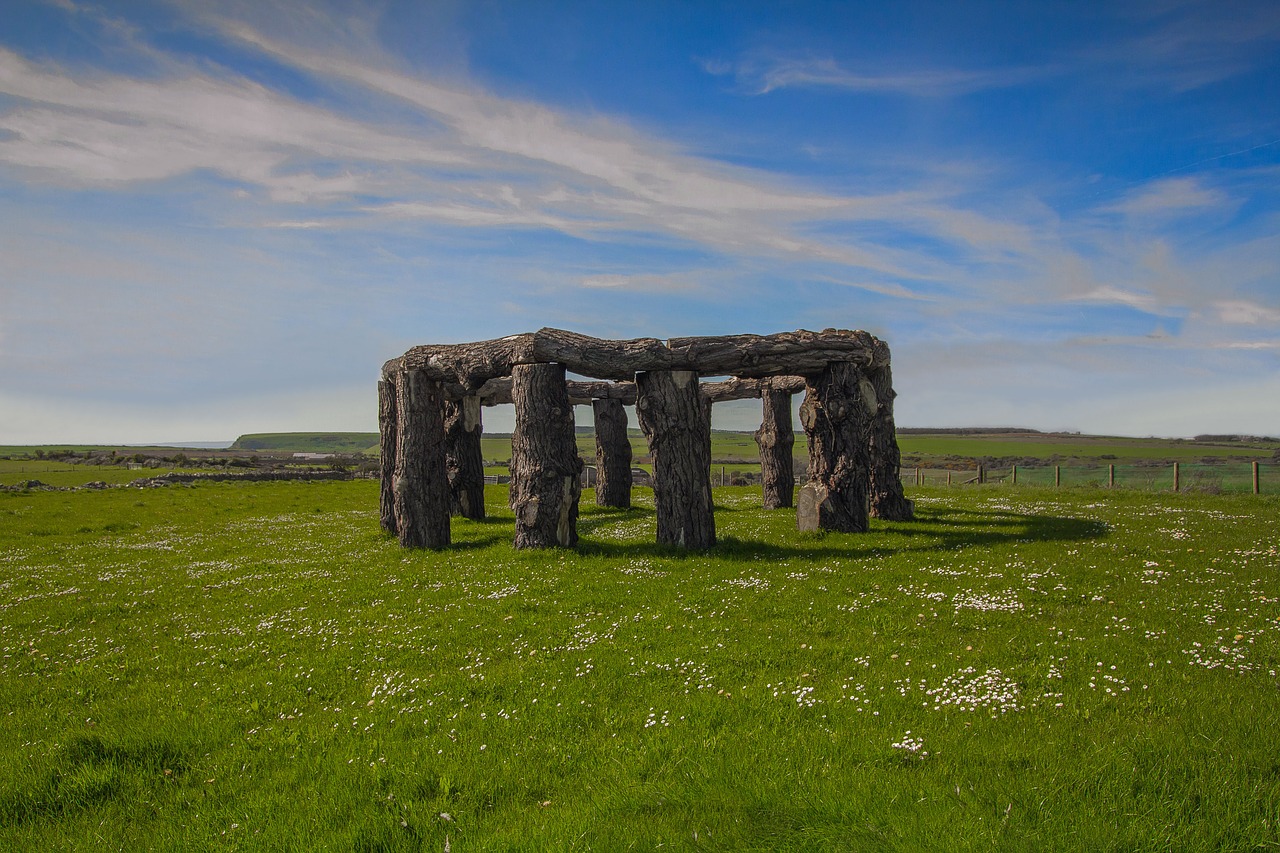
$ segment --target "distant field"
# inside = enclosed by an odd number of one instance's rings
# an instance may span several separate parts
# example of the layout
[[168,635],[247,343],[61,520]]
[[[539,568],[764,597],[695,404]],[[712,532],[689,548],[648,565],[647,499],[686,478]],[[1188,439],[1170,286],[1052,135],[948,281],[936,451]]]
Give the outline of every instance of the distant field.
[[0,459],[0,485],[14,485],[32,480],[36,480],[47,485],[63,487],[78,486],[97,481],[114,484],[131,482],[138,479],[149,478],[174,471],[181,472],[199,470],[173,466],[150,469],[131,469],[120,466],[75,465],[62,462],[39,460],[10,460]]
[[1206,443],[1177,439],[1130,438],[1074,435],[1041,435],[1018,437],[1003,435],[982,436],[908,435],[899,436],[899,446],[904,455],[934,458],[953,456],[968,458],[1005,457],[1047,459],[1059,457],[1065,460],[1101,460],[1109,456],[1124,460],[1165,460],[1176,461],[1215,457],[1238,458],[1270,458],[1280,447],[1280,443]]
[[[1273,460],[1280,454],[1280,442],[1201,442],[1178,439],[1138,438],[1053,434],[1017,434],[965,435],[912,433],[898,436],[906,467],[945,468],[966,460],[1002,460],[1005,464],[1038,462],[1071,465],[1106,464],[1109,460],[1122,463]],[[241,455],[255,453],[291,454],[301,452],[378,455],[378,433],[309,433],[244,434],[228,449],[214,454]],[[712,431],[712,463],[717,466],[755,465],[759,455],[751,432]],[[0,446],[0,456],[23,458],[34,456],[37,450],[46,455],[111,448],[103,445],[49,446],[38,447]],[[482,455],[488,462],[505,463],[511,454],[509,434],[496,434],[482,438]],[[124,455],[139,453],[168,456],[198,451],[169,448],[118,447],[117,452]],[[595,438],[584,430],[576,438],[581,455],[588,460],[595,458]],[[644,438],[633,428],[630,440],[637,460],[649,453]],[[803,432],[797,429],[795,457],[802,460],[807,453]]]

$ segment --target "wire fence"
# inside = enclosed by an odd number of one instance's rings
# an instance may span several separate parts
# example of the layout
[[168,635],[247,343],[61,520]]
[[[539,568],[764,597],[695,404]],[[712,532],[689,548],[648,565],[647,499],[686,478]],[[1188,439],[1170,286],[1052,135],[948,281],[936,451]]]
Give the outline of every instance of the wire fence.
[[1078,465],[1072,466],[1053,465],[988,467],[980,465],[968,469],[900,468],[900,476],[906,485],[963,485],[1000,483],[1011,486],[1123,488],[1157,491],[1184,491],[1206,493],[1280,494],[1280,465],[1247,461],[1215,463],[1149,463]]

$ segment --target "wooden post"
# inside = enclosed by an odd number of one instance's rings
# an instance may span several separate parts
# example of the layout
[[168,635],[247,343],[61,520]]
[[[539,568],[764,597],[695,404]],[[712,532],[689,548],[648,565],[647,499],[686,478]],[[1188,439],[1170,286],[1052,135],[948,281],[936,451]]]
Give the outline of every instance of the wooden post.
[[1115,467],[1114,462],[1108,465],[1109,470],[1108,487],[1110,488],[1114,488],[1115,480]]
[[843,532],[864,532],[868,530],[870,488],[868,459],[869,451],[868,431],[872,414],[860,386],[866,381],[858,367],[848,362],[835,362],[827,365],[820,375],[807,378],[806,396],[800,410],[801,420],[807,435],[809,448],[808,482],[801,491],[797,504],[797,523],[801,530],[821,529]]
[[977,480],[978,484],[982,484],[986,482],[986,474],[984,465],[982,463],[978,463],[977,468]]
[[396,377],[395,399],[397,407],[396,456],[393,483],[393,499],[396,528],[401,545],[408,547],[444,548],[450,544],[450,509],[451,499],[446,470],[443,413],[443,389],[440,383],[429,380],[421,370],[399,371]]
[[482,434],[481,403],[479,395],[468,395],[458,402],[446,402],[444,412],[446,447],[446,466],[451,494],[451,513],[470,519],[477,520],[485,518],[483,457],[481,441]]
[[631,503],[632,473],[631,475],[632,449],[627,432],[628,420],[622,401],[615,399],[595,399],[592,404],[595,424],[597,469],[595,492],[597,505],[604,507],[630,508]]
[[722,464],[720,472],[720,485],[722,488],[725,486],[726,470]]
[[653,457],[654,495],[657,518],[657,543],[693,549],[711,548],[715,543],[715,524],[710,478],[710,405],[701,394],[697,372],[658,370],[637,373],[637,416]]
[[1061,482],[1060,471],[1060,466],[1056,465],[1054,467],[1054,483],[1055,487],[1059,487]]
[[947,484],[948,486],[952,485],[952,473],[949,469],[947,472]]
[[1011,485],[1017,485],[1017,466],[1013,465],[1011,469]]
[[914,484],[919,487],[922,483],[921,469],[918,466],[914,468]]
[[574,547],[577,543],[576,523],[578,516],[582,462],[577,450],[573,411],[565,385],[565,367],[560,364],[539,363],[514,366],[513,371],[512,397],[515,408],[515,426],[512,438],[513,503],[516,519],[515,548]]
[[891,368],[887,365],[869,370],[860,388],[870,415],[868,433],[870,516],[892,521],[908,521],[914,518],[914,504],[905,497],[901,481],[897,474],[901,461],[900,449],[896,439],[896,426],[894,418],[894,402],[897,392],[893,389]]
[[510,502],[516,517],[514,544],[516,548],[573,547],[577,542],[576,525],[583,463],[577,452],[573,413],[565,385],[565,367],[559,364],[540,363],[515,366],[512,371],[512,401],[515,407],[515,425],[512,437],[512,482]]
[[765,387],[761,392],[763,410],[761,426],[755,433],[755,439],[760,451],[763,498],[763,506],[767,510],[793,507],[795,483],[793,454],[795,441],[792,420],[792,394]]
[[1254,495],[1260,494],[1259,461],[1252,461],[1252,490]]
[[394,497],[394,484],[396,457],[397,412],[394,381],[385,379],[378,382],[380,445],[380,524],[383,529],[394,536],[397,532],[395,518]]
[[1173,490],[1176,492],[1180,491],[1180,467],[1178,462],[1173,462]]

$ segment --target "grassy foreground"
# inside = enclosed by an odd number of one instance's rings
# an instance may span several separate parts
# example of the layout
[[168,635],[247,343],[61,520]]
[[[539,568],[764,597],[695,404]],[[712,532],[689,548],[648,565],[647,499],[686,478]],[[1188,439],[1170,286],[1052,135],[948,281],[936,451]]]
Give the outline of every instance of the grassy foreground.
[[1280,498],[1018,488],[917,489],[919,522],[884,524],[863,536],[798,534],[791,512],[764,513],[753,489],[717,489],[719,546],[708,555],[676,555],[653,546],[653,510],[596,511],[585,493],[580,551],[513,552],[505,489],[490,491],[491,522],[455,522],[452,552],[405,552],[378,531],[376,482],[211,484],[153,490],[0,494],[0,850],[710,850],[1273,849],[1280,846],[1280,555]]

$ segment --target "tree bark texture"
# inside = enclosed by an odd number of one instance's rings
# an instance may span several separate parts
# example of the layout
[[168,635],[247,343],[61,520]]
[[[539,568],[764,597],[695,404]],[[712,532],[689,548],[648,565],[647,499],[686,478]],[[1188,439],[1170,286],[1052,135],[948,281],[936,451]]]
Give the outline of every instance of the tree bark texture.
[[566,391],[564,366],[557,364],[517,365],[513,371],[513,397],[516,413],[512,445],[512,504],[516,517],[515,548],[574,547],[577,543],[576,523],[578,515],[582,462],[577,451],[573,413]]
[[808,473],[809,481],[802,490],[797,516],[800,529],[819,529],[843,532],[864,532],[868,530],[869,500],[869,431],[874,398],[871,386],[857,366],[847,362],[831,363],[818,375],[809,379],[800,414],[808,439],[809,453]]
[[446,451],[446,467],[451,495],[451,513],[476,521],[485,517],[484,496],[484,469],[481,442],[482,433],[481,400],[479,396],[469,395],[456,402],[446,401],[444,405],[444,416]]
[[450,494],[446,472],[442,390],[439,383],[430,380],[421,371],[405,370],[396,375],[395,397],[397,405],[396,458],[393,487],[396,530],[401,544],[407,547],[445,548],[450,544]]
[[378,382],[380,446],[380,522],[383,529],[393,535],[397,533],[395,515],[393,486],[397,453],[396,448],[397,412],[395,393],[395,384],[393,380],[385,379]]
[[715,530],[710,478],[710,403],[701,395],[697,374],[691,371],[661,371],[642,372],[636,376],[638,390],[637,413],[654,461],[654,493],[657,516],[657,542],[691,549],[705,549],[715,545]]
[[597,457],[596,502],[598,506],[607,507],[629,508],[631,504],[632,477],[631,473],[632,449],[627,432],[628,424],[627,414],[620,399],[596,399],[593,403]]
[[792,507],[795,482],[793,458],[794,434],[792,423],[792,394],[766,388],[762,390],[763,413],[761,426],[754,435],[760,452],[763,487],[763,505],[766,510]]
[[[773,376],[753,379],[732,378],[726,381],[701,383],[701,391],[712,403],[761,397],[764,390],[772,388],[790,393],[804,391],[805,381],[801,376]],[[570,401],[575,405],[589,405],[597,399],[615,399],[626,405],[635,405],[637,395],[635,383],[626,381],[568,381],[566,385]],[[512,380],[508,377],[500,377],[486,381],[477,392],[484,407],[512,403],[511,390]],[[445,387],[451,399],[459,399],[467,393],[461,384],[453,383]]]
[[899,472],[901,464],[900,448],[896,440],[896,429],[893,410],[896,393],[893,389],[891,367],[885,366],[868,370],[868,378],[872,386],[878,406],[870,425],[869,443],[870,459],[870,512],[872,516],[891,521],[910,521],[914,518],[913,503],[905,497]]
[[461,385],[468,393],[478,390],[490,379],[510,375],[515,364],[560,363],[573,373],[602,379],[629,380],[639,371],[684,370],[710,376],[729,375],[749,378],[817,374],[827,363],[846,361],[869,367],[887,363],[888,348],[868,332],[832,329],[816,332],[803,330],[773,334],[676,338],[664,343],[656,339],[604,340],[562,330],[545,328],[537,332],[466,344],[417,346],[383,368],[394,373],[397,360],[404,368],[425,370],[432,380]]
[[851,362],[865,367],[875,363],[880,351],[876,344],[878,340],[868,332],[832,329],[826,329],[821,332],[803,330],[765,335],[740,335],[705,337],[673,338],[667,342],[674,356],[674,367],[695,370],[704,375],[730,375],[749,378],[782,375],[809,375],[821,371],[828,362]]

